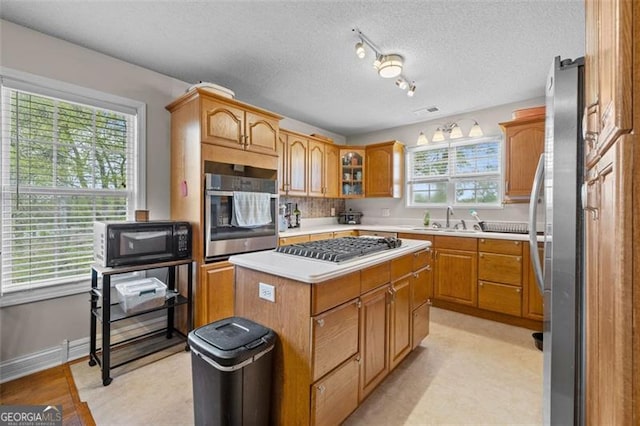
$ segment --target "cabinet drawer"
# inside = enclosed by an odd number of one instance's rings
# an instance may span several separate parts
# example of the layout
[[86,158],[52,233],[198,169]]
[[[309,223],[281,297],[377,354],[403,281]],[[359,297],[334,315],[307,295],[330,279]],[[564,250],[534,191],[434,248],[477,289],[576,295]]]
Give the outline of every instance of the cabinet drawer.
[[523,242],[521,241],[506,240],[490,239],[481,238],[478,242],[478,251],[485,252],[499,253],[501,254],[522,255]]
[[412,350],[419,346],[422,340],[428,336],[429,332],[429,323],[430,307],[428,303],[424,303],[424,304],[414,310],[412,316]]
[[312,318],[312,357],[313,381],[317,380],[358,352],[358,339],[360,300],[356,299],[327,312]]
[[413,253],[413,262],[412,271],[416,271],[425,267],[431,264],[432,252],[430,248],[426,248],[426,249]]
[[484,281],[480,281],[478,285],[478,307],[484,309],[507,314],[517,316],[521,316],[522,304],[522,295],[521,288],[502,284],[492,283]]
[[436,236],[435,236],[434,239],[434,244],[436,249],[441,249],[441,248],[458,250],[473,251],[477,251],[477,239],[472,237],[467,238],[465,237]]
[[337,231],[333,232],[333,238],[337,238],[353,236],[357,236],[358,234],[356,230],[349,230],[347,231]]
[[491,253],[479,252],[478,271],[478,279],[521,286],[522,282],[522,256],[517,256]]
[[337,425],[342,423],[358,406],[358,388],[359,366],[357,359],[353,357],[331,373],[326,377],[312,386],[311,393],[311,425]]
[[411,287],[412,307],[416,307],[426,302],[432,295],[432,275],[430,270],[424,269],[414,272],[411,278]]
[[320,233],[310,234],[309,237],[309,241],[317,241],[321,240],[332,239],[333,237],[333,232],[328,232],[324,233]]
[[390,262],[384,262],[384,263],[365,269],[361,271],[361,293],[363,294],[382,285],[390,282]]
[[308,234],[306,235],[302,235],[286,237],[280,237],[279,240],[279,245],[281,246],[299,243],[306,242],[310,241],[309,240],[309,236]]
[[398,279],[411,273],[413,269],[413,261],[414,255],[411,253],[398,258],[391,260],[391,281],[394,281]]
[[360,295],[360,272],[358,271],[344,276],[318,283],[312,284],[312,315],[318,314],[339,305]]

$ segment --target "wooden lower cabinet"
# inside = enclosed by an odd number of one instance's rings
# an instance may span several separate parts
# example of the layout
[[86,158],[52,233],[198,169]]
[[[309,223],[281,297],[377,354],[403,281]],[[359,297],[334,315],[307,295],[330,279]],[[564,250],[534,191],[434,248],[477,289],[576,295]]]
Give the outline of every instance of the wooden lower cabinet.
[[327,232],[323,233],[319,233],[311,234],[309,236],[309,241],[316,241],[330,239],[334,238],[334,233],[332,232]]
[[229,317],[234,315],[234,266],[227,261],[222,261],[203,265],[200,269],[200,275],[197,287],[197,299],[195,321],[195,328],[221,319]]
[[477,252],[436,248],[435,261],[434,294],[434,298],[471,306],[477,306]]
[[311,425],[325,425],[330,426],[339,424],[357,408],[359,403],[358,394],[358,381],[359,365],[358,356],[354,356],[332,372],[312,386],[311,395]]
[[484,281],[479,281],[478,286],[478,307],[484,309],[516,316],[521,316],[522,307],[521,288],[514,286]]
[[412,349],[411,340],[412,335],[411,330],[411,320],[412,316],[411,303],[411,275],[408,275],[392,283],[390,288],[392,292],[390,296],[389,311],[389,353],[390,370],[396,367]]
[[358,231],[356,230],[349,230],[345,231],[334,231],[333,234],[333,238],[338,238],[345,237],[356,236],[358,235]]
[[[543,300],[543,296],[537,284],[533,268],[531,264],[531,256],[529,248],[525,248],[526,255],[525,260],[526,265],[523,277],[523,317],[541,321],[544,319]],[[541,262],[543,261],[544,255],[543,244],[538,244],[538,255]]]
[[280,237],[278,242],[279,246],[301,243],[305,242],[309,242],[309,234],[304,234],[306,235],[301,235],[284,237]]
[[412,350],[419,346],[422,341],[428,336],[429,332],[430,311],[430,307],[429,303],[425,303],[413,310],[412,327]]
[[[238,266],[236,270],[236,314],[273,329],[278,336],[274,352],[274,368],[271,424],[297,424],[334,425],[342,423],[406,356],[412,350],[414,341],[420,341],[428,334],[429,324],[428,304],[414,305],[416,275],[424,286],[425,270],[429,260],[428,251],[417,251],[397,258],[318,283],[310,284]],[[275,302],[259,298],[260,283],[273,286]],[[423,269],[414,272],[414,265]]]
[[358,352],[359,319],[360,301],[356,299],[316,316],[312,318],[312,344],[313,350],[312,354],[313,376],[314,381],[319,379],[344,361]]
[[360,397],[361,401],[386,377],[389,371],[388,326],[388,315],[387,315],[390,292],[389,286],[385,285],[362,296],[361,300],[362,304],[360,323],[360,347],[361,353],[360,376]]

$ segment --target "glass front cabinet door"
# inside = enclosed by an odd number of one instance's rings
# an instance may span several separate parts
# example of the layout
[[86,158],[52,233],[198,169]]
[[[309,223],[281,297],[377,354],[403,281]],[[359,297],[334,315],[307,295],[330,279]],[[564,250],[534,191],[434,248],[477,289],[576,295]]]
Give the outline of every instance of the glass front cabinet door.
[[364,149],[340,149],[341,167],[341,174],[340,178],[341,182],[340,188],[341,192],[341,197],[348,198],[359,198],[364,197],[364,169],[364,163],[365,153]]

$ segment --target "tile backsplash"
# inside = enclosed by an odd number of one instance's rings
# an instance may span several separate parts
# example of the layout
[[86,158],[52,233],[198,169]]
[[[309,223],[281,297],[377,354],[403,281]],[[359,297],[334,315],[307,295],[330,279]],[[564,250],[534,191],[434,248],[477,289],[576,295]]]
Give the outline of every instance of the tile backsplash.
[[329,198],[297,197],[280,196],[280,204],[284,204],[291,203],[294,209],[296,202],[301,213],[301,218],[314,218],[327,217],[331,216],[331,208],[335,208],[335,214],[337,215],[345,210],[345,199]]

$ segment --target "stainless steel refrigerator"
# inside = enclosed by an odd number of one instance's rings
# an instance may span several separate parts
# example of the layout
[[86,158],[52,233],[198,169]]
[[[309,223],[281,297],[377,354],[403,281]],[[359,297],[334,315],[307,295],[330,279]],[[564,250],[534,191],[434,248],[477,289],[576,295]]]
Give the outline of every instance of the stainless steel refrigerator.
[[[584,59],[562,60],[556,56],[551,67],[546,86],[545,150],[540,159],[533,185],[530,203],[529,220],[531,257],[536,275],[536,281],[544,296],[543,354],[544,364],[543,393],[543,420],[545,424],[560,425],[582,424],[584,420],[584,394],[583,390],[584,366],[584,296],[584,229],[581,196],[584,164],[582,128]],[[537,228],[538,214],[544,219],[544,260],[540,262],[537,255]]]

